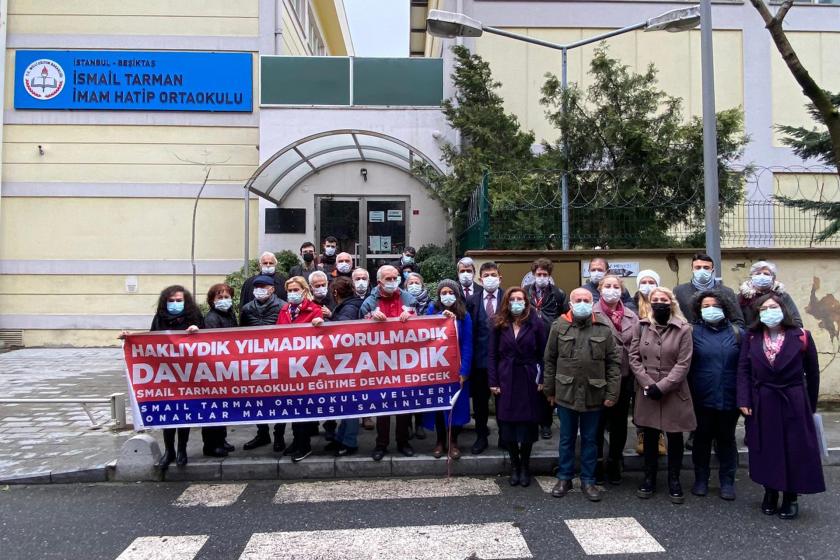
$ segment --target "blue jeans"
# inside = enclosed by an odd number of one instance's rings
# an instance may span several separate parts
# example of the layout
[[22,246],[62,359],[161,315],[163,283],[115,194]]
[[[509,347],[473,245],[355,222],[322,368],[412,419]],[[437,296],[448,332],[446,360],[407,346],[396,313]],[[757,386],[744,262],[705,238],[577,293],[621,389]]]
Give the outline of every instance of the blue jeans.
[[575,446],[579,429],[581,438],[581,482],[588,485],[595,484],[595,471],[597,460],[597,434],[601,410],[586,412],[580,412],[561,406],[557,406],[557,412],[560,423],[559,454],[559,468],[556,477],[561,480],[570,480],[574,479],[575,461]]
[[357,435],[359,431],[360,423],[358,418],[353,418],[342,420],[341,421],[336,432],[336,440],[346,446],[355,448],[358,447]]

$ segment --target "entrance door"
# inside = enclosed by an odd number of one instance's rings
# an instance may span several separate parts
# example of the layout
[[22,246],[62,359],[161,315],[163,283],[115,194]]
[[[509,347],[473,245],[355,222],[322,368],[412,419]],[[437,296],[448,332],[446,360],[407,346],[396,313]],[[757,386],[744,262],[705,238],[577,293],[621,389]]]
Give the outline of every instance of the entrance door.
[[338,239],[338,252],[347,252],[354,256],[354,262],[370,271],[374,275],[377,268],[399,258],[408,243],[409,230],[408,221],[410,206],[408,197],[322,196],[316,198],[316,232],[319,242],[325,237],[331,235]]

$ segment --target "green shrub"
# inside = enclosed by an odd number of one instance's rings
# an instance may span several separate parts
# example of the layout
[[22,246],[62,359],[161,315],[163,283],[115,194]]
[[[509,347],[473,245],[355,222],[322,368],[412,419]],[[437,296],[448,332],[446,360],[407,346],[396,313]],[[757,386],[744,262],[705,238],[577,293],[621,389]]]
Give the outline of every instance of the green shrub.
[[295,266],[301,264],[298,254],[289,250],[285,250],[274,253],[278,261],[277,269],[285,276],[289,277],[289,271]]
[[445,278],[457,278],[457,272],[456,268],[450,257],[441,255],[434,255],[424,260],[420,264],[420,272],[426,283],[436,283]]
[[432,244],[422,246],[417,250],[416,259],[417,263],[421,263],[429,258],[433,256],[442,256],[448,259],[452,257],[449,246],[443,246]]

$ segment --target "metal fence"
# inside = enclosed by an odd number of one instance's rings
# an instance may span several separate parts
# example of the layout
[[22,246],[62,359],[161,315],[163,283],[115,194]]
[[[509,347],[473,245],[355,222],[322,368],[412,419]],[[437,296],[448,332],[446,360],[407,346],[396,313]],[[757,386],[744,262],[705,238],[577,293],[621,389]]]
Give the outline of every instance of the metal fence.
[[[624,248],[703,247],[705,242],[705,222],[702,177],[683,177],[676,173],[666,185],[652,178],[662,178],[662,173],[627,170],[623,171],[577,171],[569,175],[570,244],[573,249]],[[726,247],[840,247],[840,234],[818,242],[819,233],[829,224],[814,212],[788,207],[776,198],[780,195],[798,199],[840,202],[840,179],[833,168],[820,166],[800,167],[748,167],[723,169],[721,196],[721,246]],[[458,239],[461,251],[472,249],[559,249],[561,245],[561,171],[541,169],[517,173],[487,174],[471,195]]]

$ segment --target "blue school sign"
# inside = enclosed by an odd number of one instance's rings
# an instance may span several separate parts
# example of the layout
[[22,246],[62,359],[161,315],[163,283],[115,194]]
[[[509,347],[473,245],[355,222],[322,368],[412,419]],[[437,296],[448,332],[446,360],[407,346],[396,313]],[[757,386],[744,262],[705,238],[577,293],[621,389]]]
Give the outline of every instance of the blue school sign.
[[252,112],[252,56],[248,53],[106,51],[71,51],[17,50],[15,61],[14,109],[70,110],[208,111],[227,112]]

